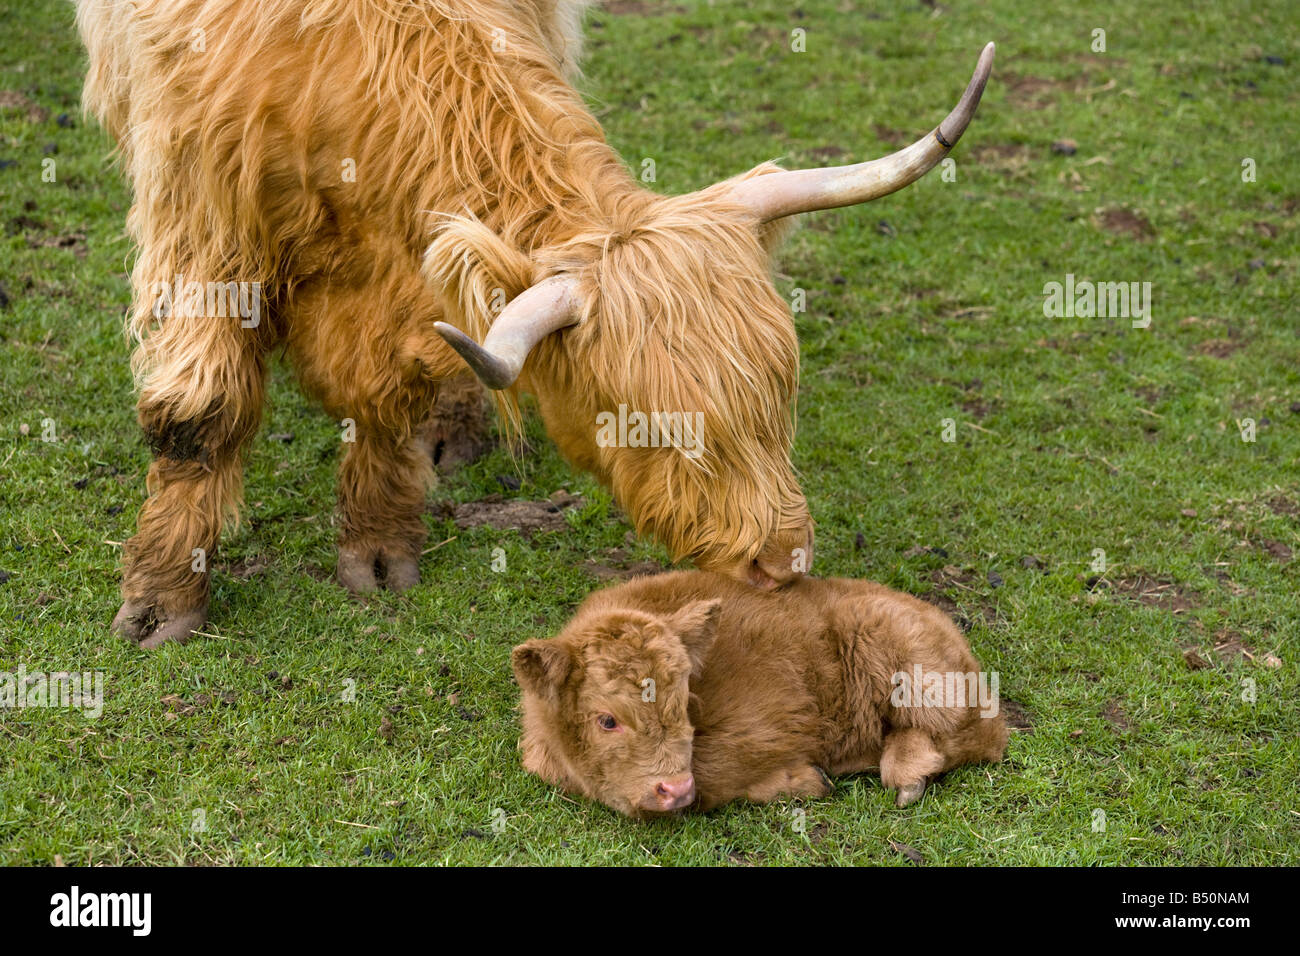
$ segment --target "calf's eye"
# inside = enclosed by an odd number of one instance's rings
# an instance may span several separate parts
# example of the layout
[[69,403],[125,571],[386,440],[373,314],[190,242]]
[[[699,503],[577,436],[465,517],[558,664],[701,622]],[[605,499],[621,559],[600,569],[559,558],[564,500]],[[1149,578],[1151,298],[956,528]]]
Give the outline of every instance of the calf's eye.
[[599,726],[606,731],[613,731],[618,727],[617,722],[613,716],[609,714],[602,714],[597,719]]

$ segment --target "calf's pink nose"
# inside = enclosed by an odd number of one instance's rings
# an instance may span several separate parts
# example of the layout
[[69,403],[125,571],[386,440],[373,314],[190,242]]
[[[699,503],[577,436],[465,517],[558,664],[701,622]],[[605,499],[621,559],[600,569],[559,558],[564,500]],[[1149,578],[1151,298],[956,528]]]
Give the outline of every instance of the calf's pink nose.
[[692,774],[688,774],[681,777],[662,780],[657,783],[655,789],[655,796],[661,807],[665,809],[678,809],[690,803],[694,798],[695,782]]

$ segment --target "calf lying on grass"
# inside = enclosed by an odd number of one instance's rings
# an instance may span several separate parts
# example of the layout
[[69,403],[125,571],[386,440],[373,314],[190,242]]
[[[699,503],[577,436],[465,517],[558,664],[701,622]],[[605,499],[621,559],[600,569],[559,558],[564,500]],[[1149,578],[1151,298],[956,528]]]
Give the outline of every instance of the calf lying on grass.
[[961,632],[942,611],[918,599],[867,581],[807,578],[782,591],[764,592],[708,572],[676,572],[640,579],[592,594],[557,638],[528,641],[514,649],[511,662],[523,693],[523,765],[547,781],[633,816],[714,807],[737,798],[766,803],[781,797],[826,796],[834,789],[827,774],[847,774],[879,767],[885,787],[896,790],[899,807],[919,799],[929,778],[964,763],[1002,758],[1008,735],[998,711],[996,675],[983,675]]

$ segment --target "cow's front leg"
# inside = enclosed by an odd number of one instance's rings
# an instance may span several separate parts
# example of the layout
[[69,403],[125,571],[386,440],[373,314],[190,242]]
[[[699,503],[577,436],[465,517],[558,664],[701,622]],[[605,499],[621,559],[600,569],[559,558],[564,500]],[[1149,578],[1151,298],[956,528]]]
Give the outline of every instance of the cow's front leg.
[[224,519],[236,513],[242,490],[242,447],[259,425],[262,400],[262,366],[255,354],[211,355],[210,362],[225,361],[230,391],[202,412],[185,417],[175,395],[148,388],[140,401],[140,419],[155,456],[147,475],[148,496],[138,517],[137,533],[123,545],[122,605],[113,622],[113,629],[142,648],[153,649],[171,640],[183,643],[207,621],[211,568]]
[[354,594],[363,594],[381,587],[397,592],[404,591],[419,582],[418,561],[428,533],[423,519],[425,492],[433,477],[430,459],[414,438],[379,430],[368,430],[360,427],[348,450],[339,472],[339,504],[341,524],[338,547],[338,581]]

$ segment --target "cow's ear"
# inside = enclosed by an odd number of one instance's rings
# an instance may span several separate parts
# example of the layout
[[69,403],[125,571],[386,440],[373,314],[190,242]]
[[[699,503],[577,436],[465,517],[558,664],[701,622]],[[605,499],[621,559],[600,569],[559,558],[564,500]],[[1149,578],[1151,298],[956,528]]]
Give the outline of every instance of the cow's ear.
[[666,624],[681,640],[690,658],[693,676],[698,676],[702,671],[705,660],[716,636],[722,601],[717,599],[697,601],[684,606],[667,618]]
[[449,216],[441,220],[425,253],[422,266],[422,274],[436,289],[454,313],[447,317],[477,340],[482,341],[495,318],[509,301],[536,282],[535,266],[524,253],[499,236],[478,220],[467,216]]
[[515,647],[512,652],[511,659],[514,674],[521,687],[546,699],[554,699],[572,671],[572,657],[567,647],[557,640],[535,639]]

